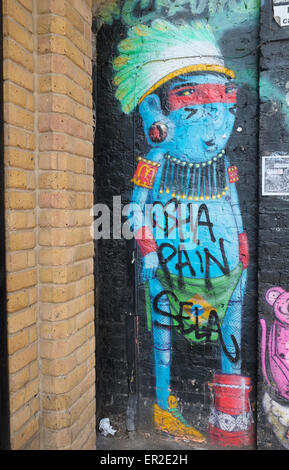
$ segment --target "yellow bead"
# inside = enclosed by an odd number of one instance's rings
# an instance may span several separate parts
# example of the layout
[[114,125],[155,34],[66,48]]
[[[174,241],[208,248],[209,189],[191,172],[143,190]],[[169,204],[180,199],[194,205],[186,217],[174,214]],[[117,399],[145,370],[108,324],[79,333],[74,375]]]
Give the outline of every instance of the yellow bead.
[[218,193],[217,198],[219,198],[220,200],[221,196],[220,193],[219,195]]
[[169,194],[170,190],[168,189],[166,189],[166,193]]
[[186,199],[186,195],[184,195],[183,194],[182,199]]
[[216,198],[215,194],[214,196],[213,194],[212,199],[215,200]]
[[193,200],[193,198],[194,197],[190,196],[189,195],[188,200],[192,201],[190,200]]
[[180,199],[181,197],[180,193],[179,195],[178,193],[177,198]]
[[159,193],[162,194],[163,192],[163,190],[160,190]]
[[200,199],[197,197],[195,197],[195,201],[198,201]]
[[225,188],[225,189],[227,192],[229,188],[228,187],[227,185]]
[[200,200],[204,200],[204,197],[202,196],[200,196]]
[[175,193],[172,193],[171,196],[174,197],[175,197]]
[[209,200],[211,198],[208,196],[206,196],[206,200]]

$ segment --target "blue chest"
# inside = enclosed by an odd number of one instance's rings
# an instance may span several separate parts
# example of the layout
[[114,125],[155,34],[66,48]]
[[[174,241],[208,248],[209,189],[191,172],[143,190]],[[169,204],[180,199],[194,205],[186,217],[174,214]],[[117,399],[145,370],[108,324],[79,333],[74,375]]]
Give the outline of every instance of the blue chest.
[[[156,178],[148,202],[150,206],[150,217],[154,235],[164,262],[171,273],[179,274],[181,269],[183,276],[200,278],[209,277],[217,277],[227,273],[236,267],[239,261],[238,238],[238,232],[237,225],[232,208],[229,184],[224,173],[217,183],[224,188],[214,187],[213,178],[213,170],[206,168],[206,177],[210,170],[212,178],[199,177],[198,184],[193,185],[192,178],[197,175],[189,168],[178,168],[179,177],[175,179],[175,185],[170,187],[164,178],[164,162]],[[171,181],[175,178],[171,175]],[[181,179],[177,185],[179,179],[181,174]]]

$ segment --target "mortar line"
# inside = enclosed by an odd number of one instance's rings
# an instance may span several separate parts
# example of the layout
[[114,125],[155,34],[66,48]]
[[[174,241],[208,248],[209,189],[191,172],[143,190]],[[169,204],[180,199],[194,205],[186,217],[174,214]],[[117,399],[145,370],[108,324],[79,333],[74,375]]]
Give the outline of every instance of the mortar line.
[[[38,21],[37,0],[33,0],[33,26],[34,46],[33,50],[34,74],[34,97],[35,115],[34,119],[35,141],[35,148],[34,152],[35,160],[35,167],[34,171],[35,177],[35,224],[36,228],[35,230],[36,238],[35,251],[36,259],[37,299],[36,310],[37,314],[36,319],[37,341],[38,354],[37,355],[38,364],[39,392],[39,422],[41,423],[43,414],[42,391],[42,374],[41,349],[40,326],[40,283],[39,260],[39,238],[40,234],[39,225],[39,208],[38,204],[39,198],[39,169],[38,165],[39,153],[39,141],[38,124],[39,114],[38,73]],[[44,449],[43,427],[40,424],[39,429],[40,450]]]

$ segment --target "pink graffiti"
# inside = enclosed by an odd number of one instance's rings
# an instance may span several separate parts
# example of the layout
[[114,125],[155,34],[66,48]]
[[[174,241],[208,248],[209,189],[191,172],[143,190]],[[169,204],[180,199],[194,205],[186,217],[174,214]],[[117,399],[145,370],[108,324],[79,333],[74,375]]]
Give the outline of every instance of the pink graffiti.
[[[268,345],[268,354],[271,374],[274,382],[274,387],[281,396],[289,400],[289,293],[280,287],[273,287],[266,292],[266,299],[269,304],[273,306],[275,318],[270,330]],[[267,330],[265,320],[261,319],[260,321],[262,330],[261,347],[261,362],[263,374],[267,383],[270,384],[270,382],[267,374],[266,361],[266,342]]]

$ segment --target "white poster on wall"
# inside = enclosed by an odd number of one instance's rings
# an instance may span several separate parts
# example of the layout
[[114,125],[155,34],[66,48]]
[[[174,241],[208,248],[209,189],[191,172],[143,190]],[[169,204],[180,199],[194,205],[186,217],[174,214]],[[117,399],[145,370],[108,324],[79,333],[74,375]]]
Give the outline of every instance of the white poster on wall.
[[274,19],[275,19],[278,24],[282,27],[287,26],[289,26],[289,1],[273,0]]
[[273,155],[262,157],[262,196],[289,196],[289,155],[280,156]]

